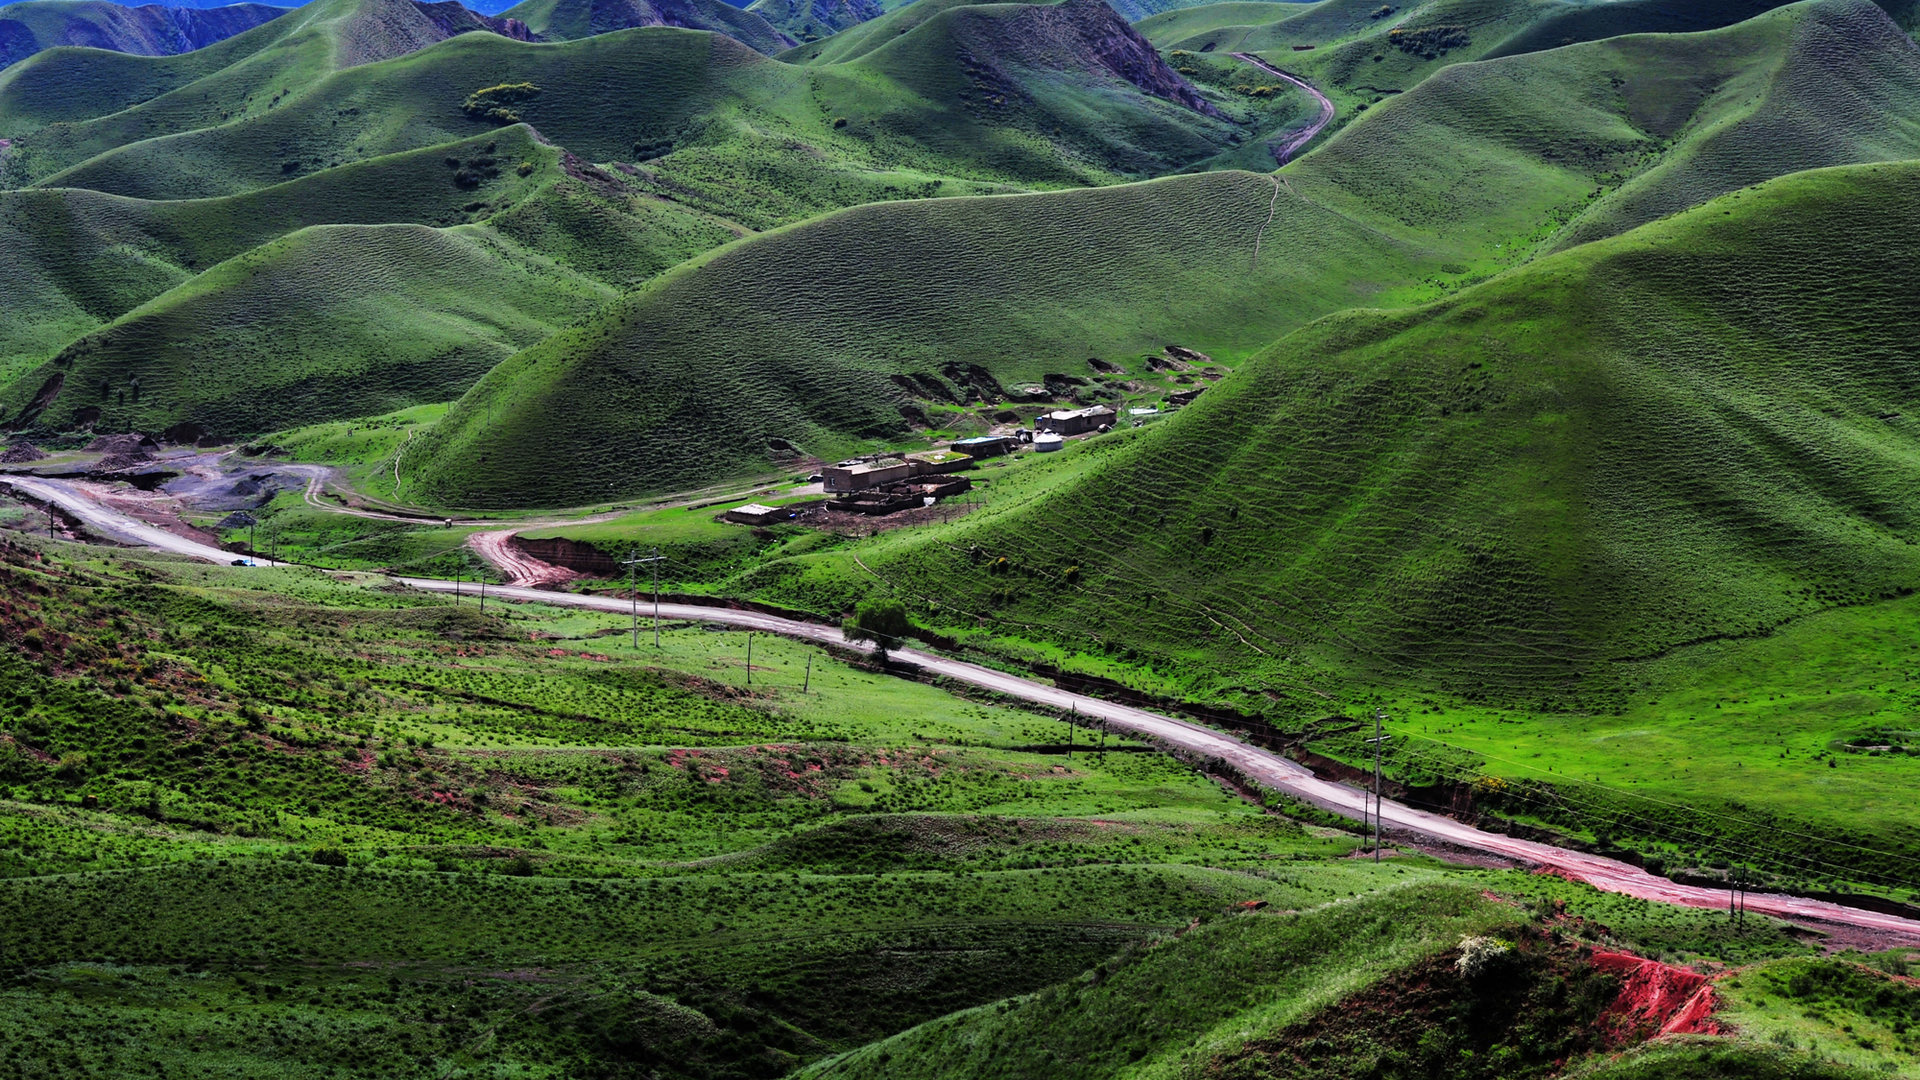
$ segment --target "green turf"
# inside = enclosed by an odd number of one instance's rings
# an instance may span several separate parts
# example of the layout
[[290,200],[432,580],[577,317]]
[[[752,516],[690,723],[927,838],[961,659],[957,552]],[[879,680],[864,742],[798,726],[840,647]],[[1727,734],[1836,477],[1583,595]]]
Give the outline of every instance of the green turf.
[[417,594],[365,577],[216,566],[9,537],[0,543],[0,853],[0,922],[11,944],[0,988],[0,1076],[150,1070],[186,1075],[774,1077],[851,1050],[823,1070],[1028,1075],[1048,1050],[1076,1046],[1073,1069],[1106,1076],[1115,1062],[1160,1071],[1217,1059],[1486,930],[1527,933],[1531,919],[1568,915],[1567,932],[1725,960],[1808,951],[1764,919],[1727,933],[1721,916],[1605,897],[1558,879],[1448,868],[1424,858],[1349,860],[1353,838],[1269,815],[1174,760],[1118,738],[1065,753],[1063,722],[846,665],[815,646],[755,634],[749,674],[746,634],[677,625],[635,648],[620,615]]

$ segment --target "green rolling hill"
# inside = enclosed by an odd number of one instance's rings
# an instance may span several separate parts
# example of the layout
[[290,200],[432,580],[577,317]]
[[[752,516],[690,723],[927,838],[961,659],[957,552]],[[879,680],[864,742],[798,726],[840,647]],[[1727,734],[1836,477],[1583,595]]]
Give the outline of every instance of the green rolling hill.
[[[1452,65],[1638,34],[1695,32],[1723,28],[1787,5],[1781,0],[1717,0],[1679,5],[1657,0],[1618,0],[1601,4],[1563,0],[1417,0],[1411,3],[1379,4],[1357,0],[1325,0],[1276,18],[1258,4],[1222,3],[1171,11],[1141,21],[1138,29],[1162,49],[1196,53],[1255,52],[1309,79],[1340,106],[1343,120],[1413,88],[1436,72]],[[1879,5],[1902,26],[1912,26],[1916,12],[1914,0],[1883,0]]]
[[[16,177],[149,198],[208,197],[263,186],[295,173],[465,137],[488,125],[461,110],[470,94],[498,83],[530,83],[542,92],[514,109],[546,137],[593,161],[637,161],[656,190],[759,228],[856,202],[940,193],[946,180],[1055,185],[1097,183],[1170,171],[1214,156],[1243,137],[1237,120],[1271,110],[1261,101],[1232,105],[1230,120],[1168,67],[1103,4],[1076,0],[1062,5],[1010,5],[956,9],[855,62],[814,70],[765,59],[725,37],[659,27],[618,32],[556,45],[529,45],[491,34],[470,34],[389,62],[333,72],[260,113],[217,123],[164,122],[175,133],[154,137],[147,104],[103,117],[30,130],[3,161]],[[650,94],[609,96],[605,87],[644,81]]]
[[229,125],[274,114],[300,98],[330,73],[403,55],[465,33],[483,31],[526,37],[523,24],[478,16],[450,0],[432,4],[403,0],[319,0],[253,30],[182,56],[154,58],[61,49],[41,53],[0,73],[0,136],[14,143],[0,161],[0,182],[20,187],[106,151],[170,134]]
[[717,0],[525,0],[503,12],[502,17],[521,21],[542,40],[571,40],[635,27],[666,26],[725,33],[763,53],[777,53],[798,44],[758,13]]
[[[328,73],[264,114],[129,144],[46,178],[58,196],[16,192],[15,199],[105,200],[157,220],[204,218],[198,252],[134,244],[136,267],[80,262],[51,266],[60,242],[15,268],[23,283],[11,308],[24,316],[0,363],[0,383],[57,354],[55,366],[12,387],[10,415],[45,427],[87,421],[168,428],[186,422],[214,432],[255,431],[355,413],[340,395],[286,396],[244,414],[218,404],[280,350],[257,338],[234,339],[195,314],[239,309],[252,283],[284,282],[266,270],[216,279],[234,297],[215,301],[204,282],[179,295],[192,301],[176,310],[158,295],[239,249],[218,244],[234,220],[255,244],[312,224],[454,224],[487,220],[510,242],[501,258],[549,259],[585,280],[566,285],[567,304],[603,299],[719,242],[850,202],[1113,180],[1118,169],[1149,173],[1219,152],[1243,123],[1279,106],[1214,105],[1168,68],[1103,5],[1078,4],[958,10],[856,61],[815,70],[763,58],[727,36],[663,27],[626,30],[562,44],[530,45],[497,34],[469,33],[405,56]],[[474,149],[500,129],[460,108],[474,89],[502,79],[543,88],[515,110],[560,152]],[[535,186],[516,177],[521,162],[550,174],[555,160],[611,193],[589,213],[580,200],[516,202]],[[53,123],[14,149],[44,163],[51,144],[79,145],[130,122],[126,110],[97,122]],[[170,349],[152,351],[153,311],[81,342],[72,339],[151,300],[166,308]],[[212,353],[233,365],[231,379],[175,378],[167,358]],[[370,246],[364,264],[330,243],[328,252],[377,281],[392,270],[397,241]],[[336,314],[365,318],[368,310],[299,291],[291,299],[314,304],[316,341]],[[409,309],[392,304],[366,332],[405,337]],[[602,85],[644,79],[657,93],[624,98],[610,113]],[[990,82],[1019,101],[972,110],[964,95]],[[480,328],[473,357],[532,342]],[[473,158],[485,157],[485,192],[461,186]],[[442,324],[460,325],[476,299],[456,298]],[[1080,137],[1039,138],[1040,127],[1075,122]],[[308,236],[262,264],[278,268],[305,265],[292,255]],[[604,173],[578,160],[645,160]],[[955,57],[996,55],[998,66],[965,68]],[[138,402],[115,388],[142,377]],[[426,380],[453,397],[466,383]],[[437,263],[439,248],[426,244],[421,258]],[[292,35],[311,53],[313,35]]]
[[233,4],[205,10],[148,5],[136,7],[98,0],[29,0],[0,7],[0,69],[51,47],[78,46],[145,55],[171,55],[201,48],[253,28],[287,13],[285,8],[248,3]]
[[[1759,635],[1821,609],[1901,595],[1920,585],[1920,443],[1912,426],[1919,362],[1900,301],[1917,260],[1900,238],[1913,223],[1920,166],[1901,162],[1806,172],[1733,193],[1668,220],[1545,258],[1422,309],[1343,312],[1293,333],[1169,422],[1114,447],[1078,481],[925,541],[907,534],[861,553],[863,562],[904,594],[1092,653],[1157,656],[1237,685],[1332,691],[1353,679],[1379,685],[1405,679],[1472,702],[1617,702],[1628,662],[1696,642]],[[773,571],[758,586],[777,596],[807,596],[809,571],[802,564]],[[821,579],[864,590],[865,574],[840,575],[826,556]]]
[[[1094,191],[866,207],[740,243],[672,273],[594,321],[516,358],[480,383],[423,444],[416,489],[453,505],[570,505],[768,469],[767,447],[787,442],[831,456],[861,438],[905,431],[904,415],[929,403],[899,388],[893,376],[925,376],[958,401],[976,367],[1004,385],[1084,372],[1088,356],[1128,364],[1173,342],[1232,361],[1312,319],[1347,306],[1419,301],[1532,256],[1619,189],[1696,202],[1752,181],[1743,174],[1661,170],[1755,121],[1731,107],[1728,123],[1681,131],[1686,118],[1728,108],[1716,93],[1675,93],[1679,77],[1744,100],[1752,80],[1818,63],[1825,29],[1853,27],[1872,7],[1841,0],[1796,8],[1711,35],[1599,43],[1455,69],[1378,109],[1275,179],[1231,171]],[[1850,152],[1910,157],[1907,118],[1920,115],[1920,65],[1900,35],[1863,32],[1861,62],[1889,106]],[[1824,142],[1778,146],[1769,160],[1778,173],[1828,162]],[[830,287],[796,283],[795,265]]]
[[[558,173],[551,151],[542,152],[522,127],[444,147],[350,166],[227,199],[148,202],[77,189],[27,189],[0,193],[0,232],[10,256],[0,270],[0,387],[81,335],[180,284],[207,268],[292,230],[316,224],[411,223],[441,225],[469,222],[475,215],[464,208],[480,196],[509,200]],[[472,189],[460,186],[444,157],[468,159],[485,154],[488,144],[515,163],[530,158],[543,166],[531,181],[511,170]]]
[[755,0],[747,9],[759,15],[798,43],[807,43],[832,35],[880,16],[892,5],[884,5],[878,0]]
[[[12,223],[37,259],[19,268],[23,279],[68,287],[11,292],[7,304],[29,341],[9,347],[46,346],[42,325],[73,331],[45,365],[0,394],[0,408],[18,420],[160,430],[184,423],[210,430],[269,430],[317,416],[356,416],[456,397],[492,364],[610,300],[639,281],[736,235],[727,225],[642,194],[533,140],[523,125],[469,141],[336,169],[249,194],[210,200],[149,203],[71,190],[13,192]],[[128,263],[114,276],[93,264],[104,257]]]

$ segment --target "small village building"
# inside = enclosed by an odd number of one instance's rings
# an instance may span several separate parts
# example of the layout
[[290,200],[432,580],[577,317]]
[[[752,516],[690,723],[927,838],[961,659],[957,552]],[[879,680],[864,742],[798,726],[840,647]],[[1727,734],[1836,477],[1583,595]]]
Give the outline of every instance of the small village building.
[[724,520],[735,523],[757,526],[769,525],[789,520],[794,516],[791,508],[773,507],[755,503],[742,506],[726,511],[723,516]]
[[956,440],[952,445],[952,450],[977,458],[999,456],[1012,453],[1018,444],[1018,440],[1011,436],[979,436]]
[[926,453],[911,455],[908,460],[915,466],[914,475],[939,474],[955,472],[970,466],[973,462],[969,455],[954,451],[932,451]]
[[1036,421],[1036,430],[1066,436],[1081,434],[1113,423],[1116,417],[1115,409],[1105,406],[1094,406],[1076,410],[1063,410],[1042,414]]
[[914,474],[912,465],[904,461],[881,463],[863,463],[851,466],[834,466],[821,469],[823,491],[830,493],[850,493],[904,481]]
[[1035,451],[1042,453],[1058,451],[1063,447],[1064,439],[1061,435],[1042,431],[1034,436],[1033,443]]

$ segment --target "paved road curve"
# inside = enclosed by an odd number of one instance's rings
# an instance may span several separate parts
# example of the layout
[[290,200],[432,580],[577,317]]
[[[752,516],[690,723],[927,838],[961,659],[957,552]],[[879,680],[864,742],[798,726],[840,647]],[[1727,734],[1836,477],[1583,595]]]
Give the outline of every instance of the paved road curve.
[[[1368,796],[1358,789],[1318,779],[1302,765],[1213,729],[1124,705],[1076,694],[1011,674],[917,650],[898,649],[892,655],[937,674],[1054,709],[1075,708],[1082,715],[1107,719],[1113,726],[1224,761],[1260,783],[1347,817],[1362,818]],[[1562,870],[1603,890],[1688,906],[1718,908],[1728,903],[1725,891],[1681,885],[1617,861],[1481,830],[1457,821],[1387,801],[1380,810],[1387,827],[1403,829],[1457,845]],[[1748,894],[1747,909],[1794,920],[1844,924],[1920,942],[1920,922],[1819,901],[1774,894]],[[723,623],[810,640],[845,645],[837,628],[738,609],[662,603],[658,610],[664,618]],[[632,610],[630,601],[514,587],[492,587],[488,594],[498,599],[583,607],[624,614]],[[431,579],[399,578],[402,583],[425,590],[451,593],[455,583]],[[649,615],[654,606],[643,599],[639,611]]]
[[[1054,709],[1075,708],[1081,715],[1104,718],[1116,727],[1224,761],[1260,783],[1326,809],[1359,819],[1367,796],[1360,790],[1317,779],[1299,764],[1204,726],[1068,691],[1003,672],[917,650],[900,649],[893,655],[937,674]],[[1379,812],[1387,825],[1461,846],[1558,869],[1604,890],[1682,905],[1715,908],[1726,905],[1725,892],[1677,884],[1616,861],[1483,831],[1453,820],[1386,801]],[[44,501],[50,499],[102,534],[214,562],[231,562],[233,554],[162,531],[99,504],[59,482],[16,476],[0,476],[0,483]],[[1920,944],[1920,921],[1791,896],[1750,893],[1747,909],[1792,920],[1840,924]],[[807,640],[844,645],[837,628],[745,610],[677,604],[659,604],[662,617],[729,624]],[[589,608],[623,614],[633,609],[630,601],[507,586],[487,589],[495,599]],[[434,579],[398,578],[401,583],[426,591],[454,592],[456,583]],[[643,602],[640,610],[650,613],[654,605]]]

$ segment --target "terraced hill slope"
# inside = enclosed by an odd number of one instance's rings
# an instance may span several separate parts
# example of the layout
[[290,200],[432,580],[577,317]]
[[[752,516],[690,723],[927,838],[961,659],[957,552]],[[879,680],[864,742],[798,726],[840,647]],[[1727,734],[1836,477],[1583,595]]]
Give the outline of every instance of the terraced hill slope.
[[502,13],[505,18],[518,19],[543,40],[571,40],[623,29],[646,26],[668,26],[724,33],[765,54],[777,53],[797,44],[797,40],[784,34],[760,14],[716,0],[526,0]]
[[[1614,186],[1684,204],[1751,182],[1742,171],[1674,168],[1714,142],[1745,143],[1741,102],[1756,83],[1818,95],[1820,81],[1776,77],[1818,67],[1828,34],[1851,33],[1870,86],[1852,141],[1778,142],[1764,161],[1779,172],[1828,163],[1836,146],[1856,156],[1914,156],[1909,117],[1920,116],[1920,57],[1870,4],[1839,0],[1791,9],[1711,35],[1601,43],[1452,69],[1378,110],[1272,180],[1240,172],[1176,178],[1134,188],[861,209],[749,241],[669,276],[597,321],[517,358],[478,386],[427,441],[416,487],[458,505],[575,504],[768,468],[767,446],[789,443],[830,455],[861,437],[902,431],[928,385],[957,400],[970,396],[974,369],[1004,383],[1083,373],[1088,356],[1123,363],[1176,342],[1228,359],[1245,355],[1303,322],[1351,304],[1409,302],[1525,258]],[[806,266],[828,291],[793,282],[791,267]],[[1726,115],[1729,123],[1683,129],[1689,116]],[[922,379],[911,394],[892,378]]]
[[[1331,690],[1356,673],[1375,681],[1408,677],[1467,700],[1570,700],[1619,692],[1620,662],[1694,642],[1758,634],[1821,608],[1885,598],[1920,587],[1920,439],[1912,425],[1920,364],[1899,300],[1920,259],[1902,239],[1915,223],[1920,165],[1897,163],[1805,172],[1726,196],[1675,218],[1545,258],[1424,309],[1344,312],[1295,332],[1167,423],[1113,450],[1081,481],[925,544],[906,537],[860,556],[904,594],[1090,651],[1137,651],[1232,674],[1235,684]],[[806,571],[796,567],[763,583],[775,593],[804,594]]]
[[284,8],[249,3],[233,4],[205,10],[147,5],[135,7],[99,0],[29,0],[0,7],[0,69],[51,47],[78,46],[146,55],[171,55],[201,48],[263,24],[287,12]]

